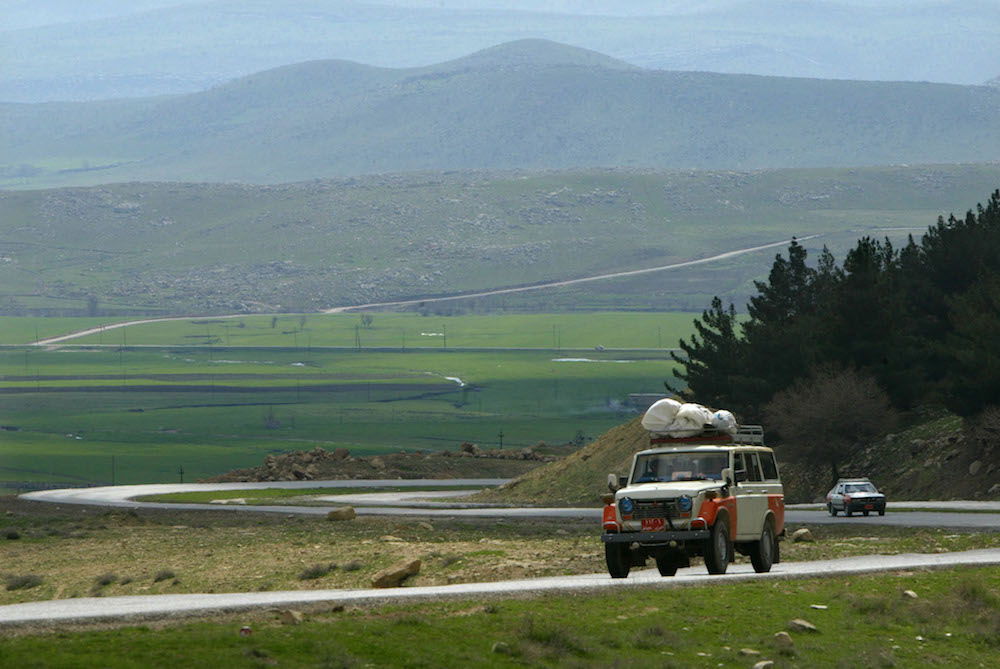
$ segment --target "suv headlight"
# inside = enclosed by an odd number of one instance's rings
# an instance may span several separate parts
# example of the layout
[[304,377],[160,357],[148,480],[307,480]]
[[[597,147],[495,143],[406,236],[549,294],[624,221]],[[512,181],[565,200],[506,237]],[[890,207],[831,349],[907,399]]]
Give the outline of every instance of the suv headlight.
[[678,503],[678,509],[682,512],[689,512],[692,508],[692,500],[690,496],[686,495],[682,495],[682,496],[678,498],[677,505]]
[[631,514],[634,509],[634,501],[627,497],[623,497],[618,504],[620,511],[624,514]]

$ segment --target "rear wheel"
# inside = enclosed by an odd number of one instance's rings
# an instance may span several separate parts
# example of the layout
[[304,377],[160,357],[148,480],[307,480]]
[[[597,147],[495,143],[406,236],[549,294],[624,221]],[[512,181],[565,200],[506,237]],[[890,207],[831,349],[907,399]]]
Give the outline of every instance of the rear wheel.
[[863,513],[864,516],[867,517],[869,516],[869,510],[864,510]]
[[676,561],[668,557],[656,557],[656,564],[660,575],[664,577],[674,576],[678,568]]
[[845,515],[848,517],[852,517],[853,515],[853,511],[848,508],[845,507]]
[[630,570],[631,562],[631,557],[627,543],[613,543],[609,542],[605,543],[606,561],[609,573],[612,578],[627,578]]
[[884,516],[885,514],[885,509],[880,509],[878,512],[878,513],[880,516]]
[[765,524],[759,541],[755,542],[750,552],[751,562],[756,573],[764,573],[769,571],[774,561],[776,544],[774,530],[769,520]]
[[729,534],[729,525],[727,517],[718,518],[712,528],[710,537],[706,542],[704,550],[704,558],[709,574],[722,574],[726,572],[732,555],[732,549]]

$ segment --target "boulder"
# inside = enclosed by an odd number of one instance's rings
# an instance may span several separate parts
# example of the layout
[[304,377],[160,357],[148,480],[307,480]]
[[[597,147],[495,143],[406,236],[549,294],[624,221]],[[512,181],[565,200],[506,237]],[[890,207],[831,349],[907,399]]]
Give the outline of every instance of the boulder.
[[773,669],[775,663],[771,660],[763,660],[753,665],[753,669]]
[[818,628],[810,622],[803,619],[795,619],[789,622],[790,628],[796,631],[819,632]]
[[791,538],[792,542],[813,542],[815,539],[811,532],[808,528],[801,528],[792,533]]
[[331,521],[337,521],[352,520],[356,517],[356,513],[353,507],[349,506],[339,508],[329,511],[326,518]]
[[782,630],[774,635],[775,642],[777,647],[780,652],[794,652],[794,642],[789,634]]
[[421,560],[417,559],[405,560],[382,570],[375,574],[372,578],[372,587],[377,588],[384,588],[399,587],[403,581],[419,572],[421,568]]
[[304,618],[304,614],[300,611],[289,609],[281,611],[279,618],[281,623],[284,625],[297,625],[303,622]]

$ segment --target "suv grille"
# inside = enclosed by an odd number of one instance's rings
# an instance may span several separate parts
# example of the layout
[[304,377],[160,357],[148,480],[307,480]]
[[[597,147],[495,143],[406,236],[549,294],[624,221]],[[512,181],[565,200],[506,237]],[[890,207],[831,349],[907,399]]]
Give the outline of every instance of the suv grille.
[[660,500],[642,501],[636,500],[632,518],[638,520],[650,518],[677,518],[679,515],[676,498],[667,500]]

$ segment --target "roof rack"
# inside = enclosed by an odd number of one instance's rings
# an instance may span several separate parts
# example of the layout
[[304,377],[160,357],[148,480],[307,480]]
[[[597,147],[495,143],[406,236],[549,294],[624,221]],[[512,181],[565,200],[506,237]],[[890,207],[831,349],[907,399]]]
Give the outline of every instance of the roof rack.
[[704,431],[698,434],[684,437],[651,436],[650,445],[667,444],[726,444],[731,443],[747,445],[764,445],[762,425],[744,425],[739,427],[736,435],[707,426]]
[[762,425],[741,425],[738,429],[737,433],[734,437],[734,442],[739,444],[764,445],[764,435]]

